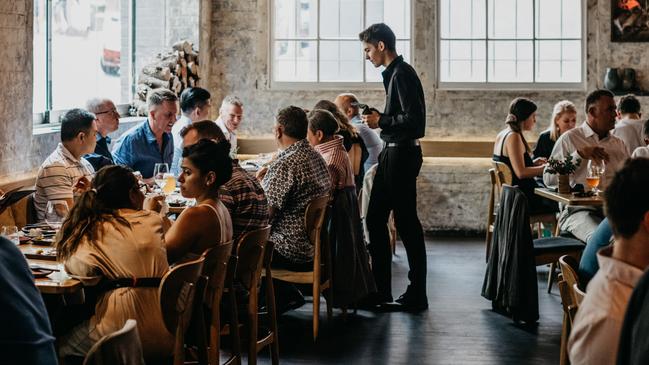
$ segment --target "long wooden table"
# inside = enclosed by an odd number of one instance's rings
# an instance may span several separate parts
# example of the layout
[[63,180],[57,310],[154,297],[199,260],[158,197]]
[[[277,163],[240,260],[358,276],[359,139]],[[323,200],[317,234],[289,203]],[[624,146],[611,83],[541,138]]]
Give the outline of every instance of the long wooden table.
[[[55,271],[51,274],[42,278],[35,278],[35,282],[36,286],[42,294],[67,294],[76,292],[83,287],[82,283],[78,280],[70,277],[62,271]],[[57,261],[46,257],[42,259],[34,258],[27,258],[28,263],[31,265],[36,265],[43,268],[49,268],[58,270],[62,270]],[[48,247],[27,244],[23,244],[18,246],[23,254],[28,254],[33,257],[32,255],[37,255],[38,250],[42,250]]]
[[566,205],[577,206],[603,206],[604,201],[601,195],[594,196],[590,197],[577,197],[571,193],[565,194],[561,194],[550,189],[546,188],[535,188],[535,194],[543,197]]

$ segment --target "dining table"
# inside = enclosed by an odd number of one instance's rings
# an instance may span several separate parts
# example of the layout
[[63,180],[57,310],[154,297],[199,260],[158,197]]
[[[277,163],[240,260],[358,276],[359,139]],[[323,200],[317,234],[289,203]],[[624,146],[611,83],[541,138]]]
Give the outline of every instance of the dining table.
[[603,206],[604,200],[601,191],[599,194],[590,196],[581,196],[576,193],[558,193],[555,189],[545,188],[535,188],[535,194],[548,199],[570,206]]
[[[83,288],[82,283],[78,280],[69,276],[65,271],[62,264],[57,261],[55,254],[53,254],[53,248],[31,243],[26,243],[18,246],[20,250],[25,256],[30,267],[35,275],[35,285],[42,294],[69,294],[74,293]],[[52,272],[46,275],[38,275],[45,274],[52,269]]]

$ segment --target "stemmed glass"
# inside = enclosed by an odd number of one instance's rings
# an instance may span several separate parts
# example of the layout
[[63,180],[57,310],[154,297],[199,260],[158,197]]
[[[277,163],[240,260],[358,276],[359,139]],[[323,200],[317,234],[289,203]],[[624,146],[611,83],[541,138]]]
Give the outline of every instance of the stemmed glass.
[[586,183],[591,190],[593,191],[595,195],[598,195],[600,191],[598,187],[604,175],[605,169],[605,162],[603,161],[589,160],[588,163],[587,170]]
[[53,200],[47,202],[46,210],[45,215],[45,222],[51,227],[55,230],[57,230],[61,228],[63,221],[67,215],[69,211],[69,209],[66,201],[62,200]]
[[156,184],[160,189],[164,191],[167,180],[165,177],[166,174],[169,174],[169,167],[167,163],[156,163],[154,167],[154,173],[153,177]]

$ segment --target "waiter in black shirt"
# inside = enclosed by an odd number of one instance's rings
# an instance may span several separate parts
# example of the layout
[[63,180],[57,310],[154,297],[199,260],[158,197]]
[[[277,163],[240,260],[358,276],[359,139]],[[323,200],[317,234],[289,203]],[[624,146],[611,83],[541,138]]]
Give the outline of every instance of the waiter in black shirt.
[[372,267],[377,287],[378,293],[367,300],[366,306],[382,306],[392,301],[391,276],[391,254],[387,224],[390,211],[394,211],[395,224],[406,250],[409,266],[408,276],[410,283],[405,293],[396,300],[397,304],[390,304],[390,306],[399,306],[408,311],[420,311],[428,308],[426,289],[427,260],[423,232],[417,213],[416,179],[422,164],[422,153],[419,140],[425,133],[425,103],[422,85],[414,69],[396,53],[396,36],[387,25],[380,23],[371,26],[359,34],[366,57],[375,67],[385,66],[382,76],[386,94],[385,108],[383,113],[379,113],[375,110],[362,116],[365,123],[371,128],[381,128],[381,137],[385,146],[378,159],[378,166],[374,180],[367,216],[370,243],[369,250],[372,257]]

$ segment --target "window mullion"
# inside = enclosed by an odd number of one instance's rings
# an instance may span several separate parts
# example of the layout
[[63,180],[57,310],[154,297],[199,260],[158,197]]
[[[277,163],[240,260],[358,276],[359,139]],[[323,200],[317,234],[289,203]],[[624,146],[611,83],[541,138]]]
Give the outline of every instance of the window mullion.
[[45,111],[47,114],[47,121],[50,122],[49,113],[53,107],[52,84],[52,17],[53,13],[52,8],[52,0],[46,0],[46,50],[46,90]]

